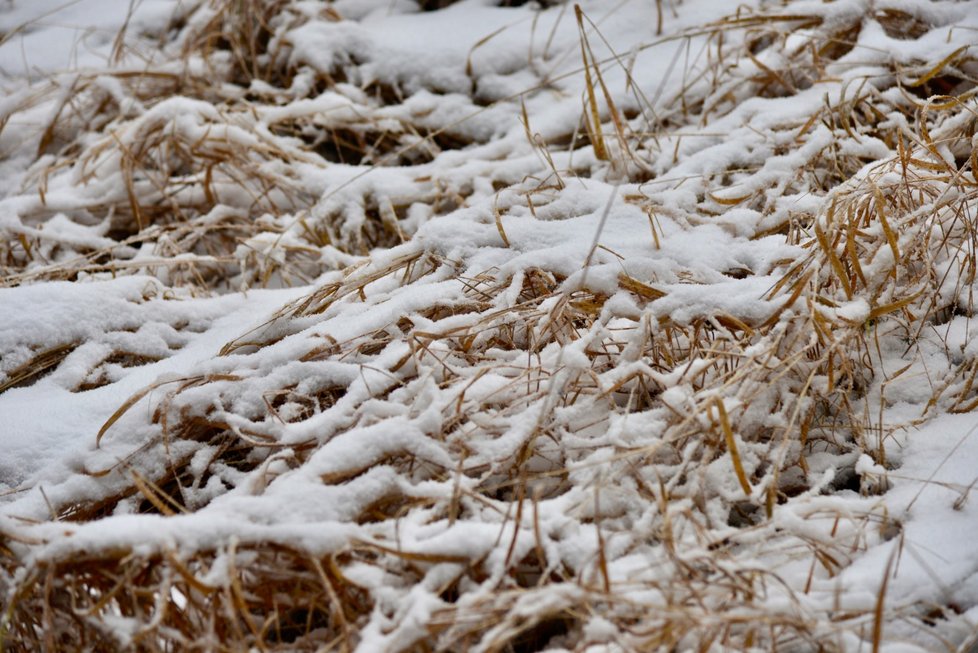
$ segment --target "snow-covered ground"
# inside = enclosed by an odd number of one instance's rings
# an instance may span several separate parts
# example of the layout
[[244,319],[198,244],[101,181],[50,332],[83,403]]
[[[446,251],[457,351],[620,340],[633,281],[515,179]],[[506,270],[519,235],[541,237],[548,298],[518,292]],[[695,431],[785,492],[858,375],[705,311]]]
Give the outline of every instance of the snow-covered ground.
[[113,48],[123,27],[137,31],[146,26],[158,26],[166,23],[181,0],[4,0],[0,5],[0,30],[4,34],[0,47],[0,70],[6,76],[42,77],[54,71],[73,70],[107,66],[113,55]]
[[978,356],[970,322],[974,287],[976,4],[911,0],[754,2],[592,0],[575,5],[495,2],[334,1],[0,0],[0,117],[0,235],[0,646],[103,637],[114,645],[340,647],[362,650],[705,650],[978,651],[978,427],[973,384]]

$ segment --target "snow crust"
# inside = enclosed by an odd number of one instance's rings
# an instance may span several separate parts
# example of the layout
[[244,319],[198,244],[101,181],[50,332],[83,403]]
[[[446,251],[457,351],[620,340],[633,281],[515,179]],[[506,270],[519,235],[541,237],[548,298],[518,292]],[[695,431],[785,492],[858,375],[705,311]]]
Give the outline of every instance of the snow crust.
[[[730,315],[756,329],[783,304],[770,289],[813,250],[788,237],[794,215],[818,215],[826,230],[828,206],[894,155],[894,147],[866,133],[832,155],[861,162],[848,187],[827,192],[795,175],[834,143],[843,127],[808,118],[822,106],[844,104],[853,87],[890,76],[890,63],[919,67],[973,46],[978,10],[973,3],[851,0],[791,2],[774,13],[820,16],[829,27],[875,11],[900,10],[938,27],[915,39],[895,38],[870,19],[851,52],[828,64],[822,79],[792,95],[738,99],[736,86],[715,94],[717,119],[641,138],[644,160],[613,165],[590,146],[566,147],[558,142],[584,130],[580,33],[569,5],[504,7],[476,0],[425,13],[409,1],[357,1],[294,4],[303,21],[277,33],[294,76],[288,89],[252,82],[253,110],[240,111],[180,95],[147,106],[106,74],[97,88],[121,106],[108,131],[83,138],[84,152],[38,181],[47,159],[31,161],[47,119],[63,102],[50,94],[15,116],[14,106],[48,83],[72,98],[77,71],[107,67],[116,33],[125,21],[132,41],[164,67],[177,50],[144,50],[175,12],[186,16],[208,4],[166,0],[18,0],[0,5],[0,66],[8,100],[0,226],[6,239],[37,238],[43,253],[0,292],[0,383],[47,351],[59,357],[45,374],[0,391],[0,531],[44,542],[25,555],[25,565],[118,546],[143,554],[220,549],[229,543],[285,542],[325,556],[355,542],[441,555],[414,586],[398,586],[378,565],[353,564],[343,573],[376,596],[374,612],[360,632],[358,651],[391,650],[420,638],[446,602],[438,592],[471,560],[481,560],[485,578],[459,590],[461,606],[496,602],[514,561],[541,554],[575,582],[526,589],[504,609],[510,621],[561,612],[605,582],[637,605],[662,606],[666,571],[714,556],[706,541],[725,552],[716,564],[732,576],[763,569],[775,579],[743,615],[801,614],[835,650],[870,650],[880,586],[888,578],[883,651],[971,650],[978,634],[978,470],[978,418],[931,399],[959,362],[978,357],[969,313],[928,326],[912,355],[895,334],[872,352],[874,374],[860,398],[866,439],[887,431],[872,448],[850,434],[843,444],[807,453],[804,488],[760,519],[771,475],[766,443],[731,435],[752,487],[744,493],[728,443],[702,467],[694,457],[702,441],[671,449],[669,420],[702,402],[693,381],[710,366],[696,361],[669,369],[649,361],[642,334]],[[309,206],[292,211],[281,186],[256,199],[213,172],[217,207],[194,224],[228,225],[262,201],[268,210],[230,252],[168,254],[166,235],[120,244],[112,239],[118,215],[101,207],[129,202],[119,174],[126,156],[108,143],[134,144],[157,128],[176,142],[237,144],[257,176],[292,180]],[[734,6],[703,0],[665,3],[664,33],[657,36],[655,3],[590,1],[580,5],[597,28],[587,32],[622,115],[680,118],[679,93],[707,83],[708,66],[692,55],[714,46],[700,29],[724,18]],[[324,161],[286,124],[341,131],[366,121],[411,143],[409,129],[448,130],[457,141],[419,160]],[[128,486],[121,460],[160,477],[173,459],[185,459],[200,484],[186,490],[187,515],[147,515],[130,496],[103,519],[71,523],[50,520],[51,507],[101,501]],[[217,445],[168,439],[161,413],[173,420],[199,414],[246,441],[258,431],[277,447],[251,470],[210,467]],[[530,442],[540,444],[533,510],[516,516],[514,494],[482,500],[480,487],[511,482],[501,472]],[[553,640],[552,650],[628,650],[615,624],[599,612],[584,619],[579,642]],[[753,407],[738,395],[713,399],[748,425],[785,426],[795,417],[775,410],[777,386]],[[885,302],[854,298],[818,308],[825,319],[871,331]],[[623,463],[631,451],[699,480],[670,503],[649,467],[635,472]],[[563,310],[572,301],[601,301],[586,325],[560,338],[545,317]],[[46,275],[104,247],[127,264],[110,272],[93,264],[67,282]],[[182,285],[181,260],[191,269],[233,269],[225,285],[204,291]],[[358,516],[391,495],[415,507],[385,522],[358,523]],[[620,410],[636,377],[658,385],[657,403],[642,410]],[[144,196],[195,207],[205,193],[188,184],[170,196],[137,178]],[[678,553],[663,546],[663,518],[703,513],[672,537]],[[471,361],[434,334],[466,334],[482,359]],[[777,52],[764,50],[729,67],[777,68]],[[312,71],[346,68],[346,80],[319,92]],[[492,330],[518,333],[526,352],[491,344]],[[584,376],[599,402],[562,402]],[[885,246],[864,270],[867,277],[894,264]],[[397,88],[404,101],[383,104],[367,88]],[[484,650],[514,624],[503,620],[479,639]],[[591,366],[600,348],[616,348],[613,367]],[[547,298],[524,308],[533,283],[548,284]],[[384,220],[396,237],[373,241],[368,231]],[[329,243],[309,244],[310,224],[330,231]],[[468,425],[463,433],[445,426],[454,410]],[[701,432],[712,433],[717,419],[699,412]],[[215,563],[208,584],[230,583]],[[705,603],[701,617],[732,608]],[[136,66],[136,47],[116,66]],[[956,286],[955,306],[974,289]],[[129,627],[121,620],[113,628],[123,642]],[[399,466],[408,457],[418,465],[410,475]],[[750,510],[741,524],[729,506]],[[315,406],[296,398],[330,395]]]

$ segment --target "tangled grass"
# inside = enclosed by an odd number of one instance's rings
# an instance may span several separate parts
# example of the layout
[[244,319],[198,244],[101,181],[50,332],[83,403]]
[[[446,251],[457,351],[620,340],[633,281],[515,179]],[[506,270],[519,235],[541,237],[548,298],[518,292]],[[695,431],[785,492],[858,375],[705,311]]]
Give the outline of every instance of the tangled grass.
[[[886,480],[853,471],[860,454],[888,467],[883,409],[903,381],[927,375],[930,392],[920,420],[937,411],[972,411],[978,403],[978,363],[968,351],[952,352],[938,328],[974,313],[976,192],[974,60],[966,47],[934,61],[901,60],[860,42],[871,29],[914,43],[948,27],[956,2],[912,15],[894,5],[868,15],[843,3],[806,3],[739,13],[696,30],[699,57],[667,100],[647,98],[621,58],[595,55],[600,32],[579,8],[581,118],[574,132],[541,137],[515,99],[492,102],[522,117],[528,143],[517,162],[484,188],[496,144],[462,123],[436,129],[409,106],[414,96],[383,82],[368,82],[354,55],[325,70],[301,59],[289,34],[314,22],[343,24],[333,9],[316,15],[307,3],[221,0],[189,8],[167,32],[177,58],[156,69],[77,77],[41,138],[18,215],[0,247],[6,285],[138,271],[196,292],[316,281],[315,289],[181,378],[165,378],[127,400],[97,433],[97,449],[66,490],[45,495],[49,517],[5,514],[0,524],[1,643],[10,650],[185,650],[680,650],[852,650],[860,642],[877,649],[896,619],[941,642],[930,607],[877,601],[840,609],[826,588],[860,552],[900,534],[900,524],[869,499],[843,511],[833,495],[854,488],[867,497],[886,491]],[[749,242],[777,240],[789,256],[728,269],[662,268],[601,247],[597,236],[584,262],[527,261],[515,222],[533,220],[566,240],[579,178],[613,201],[588,213],[603,226],[611,211],[647,218],[656,248],[669,248],[664,221],[684,231],[716,226]],[[29,381],[61,360],[49,349],[8,374],[3,389]],[[43,227],[58,214],[100,235],[82,247]],[[495,264],[444,236],[468,228],[496,249]],[[392,198],[368,176],[386,165],[398,191]],[[477,161],[443,172],[458,147]],[[630,96],[609,91],[613,74],[626,74]],[[335,189],[331,163],[353,169]],[[758,289],[750,303],[722,301]],[[936,352],[945,356],[944,368],[926,367]],[[204,70],[225,82],[204,85]]]

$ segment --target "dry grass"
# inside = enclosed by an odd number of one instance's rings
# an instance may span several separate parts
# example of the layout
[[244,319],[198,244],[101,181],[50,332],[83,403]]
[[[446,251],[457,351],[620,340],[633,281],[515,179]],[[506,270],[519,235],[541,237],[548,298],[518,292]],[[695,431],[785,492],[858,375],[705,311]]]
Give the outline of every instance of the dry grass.
[[[0,646],[12,650],[107,650],[122,646],[150,650],[351,650],[360,644],[402,650],[526,651],[607,643],[629,650],[845,650],[847,632],[879,645],[886,619],[920,616],[881,597],[863,610],[820,614],[806,596],[813,580],[833,577],[859,552],[898,533],[898,527],[872,508],[847,516],[811,498],[843,487],[823,485],[808,458],[867,453],[883,466],[889,427],[879,419],[887,384],[916,371],[917,351],[931,327],[974,312],[976,163],[972,145],[976,123],[967,53],[910,68],[881,63],[861,81],[839,82],[866,17],[840,21],[812,15],[741,13],[708,28],[708,47],[674,99],[626,114],[603,79],[620,62],[595,56],[596,38],[582,12],[583,130],[568,142],[598,176],[627,179],[631,203],[688,225],[721,220],[734,208],[758,212],[753,238],[778,236],[807,254],[773,265],[774,283],[760,303],[742,314],[704,310],[686,319],[671,318],[669,285],[620,273],[615,297],[627,297],[638,310],[623,311],[604,285],[575,284],[550,269],[473,271],[397,228],[411,203],[435,205],[441,192],[432,180],[414,181],[414,196],[395,200],[367,193],[353,219],[290,176],[290,169],[354,157],[371,164],[436,162],[441,147],[426,127],[402,123],[403,133],[380,130],[372,118],[395,98],[365,101],[356,120],[318,125],[312,112],[270,125],[255,117],[298,99],[281,32],[311,17],[283,1],[202,4],[176,31],[183,56],[222,71],[228,87],[215,91],[190,74],[115,76],[143,108],[131,116],[100,96],[89,79],[71,95],[68,127],[48,128],[40,151],[57,153],[34,168],[37,192],[56,170],[70,170],[78,185],[105,184],[117,193],[67,208],[46,197],[0,248],[7,285],[127,268],[155,270],[168,283],[202,289],[308,281],[322,273],[321,247],[358,255],[385,247],[332,277],[261,328],[229,343],[202,373],[154,386],[125,402],[99,434],[100,446],[121,453],[112,465],[84,470],[92,484],[83,500],[52,502],[49,523],[0,522],[0,589],[5,597]],[[698,155],[683,146],[683,134],[707,133],[751,98],[800,98],[817,83],[834,89],[763,134],[746,160],[719,163],[690,181],[693,209],[681,214],[650,189]],[[111,222],[111,246],[75,252],[36,228],[57,211]],[[932,410],[972,411],[978,404],[978,360],[957,357],[949,373],[933,381]],[[505,212],[540,210],[571,175],[544,144],[557,183],[523,181],[495,221],[506,246]],[[261,506],[277,479],[305,477],[309,494],[294,496],[293,516],[270,517]],[[405,314],[342,340],[317,327],[353,310],[368,324],[390,304]],[[133,514],[147,515],[140,541],[85,536],[101,523],[123,523]],[[11,374],[0,391],[44,373],[65,351],[45,351]],[[808,587],[789,586],[758,558],[785,564],[811,560]],[[888,9],[877,17],[885,30],[911,35],[932,29],[920,19]],[[788,212],[781,199],[810,193],[825,198],[818,214]],[[233,493],[243,510],[240,526],[225,523],[215,501]],[[147,242],[161,259],[192,254],[159,268],[133,260],[134,248]],[[324,92],[341,87],[349,71],[310,72]],[[776,516],[790,506],[826,529],[794,527]],[[883,371],[884,352],[903,346],[907,367]],[[407,436],[380,435],[377,413],[389,416]],[[245,89],[254,78],[277,90],[252,98]],[[435,143],[430,155],[409,161],[413,143]],[[440,290],[418,305],[410,292],[426,285]],[[795,166],[791,175],[773,177],[777,156]],[[161,93],[195,97],[172,106]],[[258,247],[262,241],[283,249],[280,257]]]
[[[320,249],[326,245],[356,256],[401,242],[414,227],[403,224],[411,204],[428,205],[437,214],[458,206],[472,190],[442,183],[421,170],[410,174],[410,190],[392,198],[356,187],[325,192],[321,181],[310,179],[332,164],[409,166],[427,163],[443,151],[471,146],[473,138],[448,126],[436,130],[396,108],[404,99],[398,89],[378,84],[358,90],[346,80],[352,74],[342,67],[319,69],[290,57],[291,45],[277,36],[311,19],[340,20],[331,8],[316,14],[287,2],[204,1],[174,20],[166,48],[171,58],[139,65],[132,61],[104,73],[67,75],[32,90],[4,121],[9,131],[20,128],[19,115],[31,129],[8,137],[8,156],[33,154],[35,161],[24,183],[23,196],[33,199],[18,211],[21,225],[6,229],[0,247],[0,271],[5,285],[104,274],[150,273],[170,284],[206,291],[305,283],[333,267],[320,261]],[[44,228],[45,223],[58,214],[99,234],[86,246]],[[76,190],[68,196],[51,190],[66,183]],[[152,254],[145,263],[134,258],[148,248]]]

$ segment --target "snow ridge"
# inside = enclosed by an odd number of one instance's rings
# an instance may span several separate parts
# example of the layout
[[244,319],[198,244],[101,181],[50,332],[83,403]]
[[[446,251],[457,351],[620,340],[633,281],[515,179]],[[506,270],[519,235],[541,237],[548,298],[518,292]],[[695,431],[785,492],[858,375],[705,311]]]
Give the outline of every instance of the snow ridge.
[[977,350],[969,337],[975,279],[975,7],[968,3],[848,0],[750,4],[735,10],[705,1],[552,3],[408,1],[201,0],[177,3],[169,22],[141,18],[99,67],[50,72],[45,79],[9,79],[0,149],[12,176],[0,205],[0,412],[6,413],[0,478],[0,643],[14,647],[268,648],[286,650],[969,650],[978,636],[978,565],[968,545],[978,534],[973,505]]

